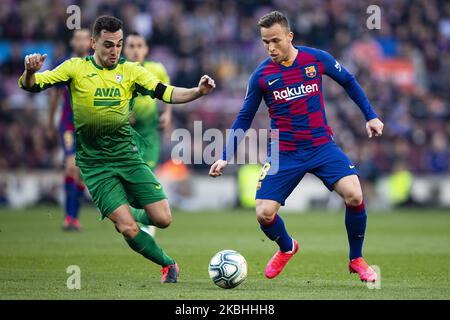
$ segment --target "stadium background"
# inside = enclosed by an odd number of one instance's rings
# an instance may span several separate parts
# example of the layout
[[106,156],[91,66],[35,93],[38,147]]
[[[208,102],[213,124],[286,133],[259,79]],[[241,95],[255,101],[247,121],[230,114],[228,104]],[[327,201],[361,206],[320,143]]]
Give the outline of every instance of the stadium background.
[[[326,110],[338,144],[345,150],[356,164],[361,175],[369,204],[412,204],[450,206],[448,178],[449,168],[450,104],[450,4],[445,1],[304,1],[130,1],[112,0],[90,1],[9,1],[0,4],[0,144],[0,170],[5,178],[0,181],[0,204],[17,206],[38,201],[61,202],[61,181],[43,183],[41,178],[32,183],[26,183],[36,194],[26,203],[26,196],[16,197],[20,190],[13,172],[51,173],[61,171],[62,157],[57,136],[49,134],[47,123],[47,94],[32,95],[19,90],[16,80],[23,69],[23,58],[26,53],[40,52],[49,54],[45,67],[49,68],[60,58],[69,55],[68,43],[71,33],[66,27],[67,7],[72,4],[80,6],[82,26],[90,26],[97,15],[110,14],[120,17],[125,22],[125,32],[140,31],[151,44],[151,58],[165,63],[174,85],[189,87],[195,86],[201,74],[210,74],[217,82],[218,88],[213,95],[193,103],[175,108],[173,127],[193,129],[193,121],[202,121],[203,130],[216,127],[224,132],[231,124],[241,105],[249,75],[265,56],[255,23],[262,14],[276,8],[289,16],[295,36],[295,42],[328,50],[345,66],[354,73],[386,126],[383,139],[367,140],[362,114],[341,88],[327,79],[325,84]],[[377,3],[381,9],[381,30],[369,30],[366,26],[367,6]],[[164,135],[162,161],[168,160],[174,143],[169,131]],[[253,124],[253,128],[268,128],[268,119],[265,108],[261,107]],[[208,165],[204,163],[187,167],[191,177],[205,176]],[[239,191],[234,179],[228,182],[233,194]],[[236,175],[237,165],[228,169],[228,175]],[[204,148],[205,144],[194,143],[194,150]]]
[[[450,2],[429,0],[355,1],[351,0],[197,1],[132,1],[110,0],[80,1],[26,1],[0,0],[0,202],[0,299],[298,299],[450,299],[449,228],[450,186],[449,171],[450,103]],[[368,231],[365,243],[365,257],[382,268],[382,290],[369,290],[346,273],[347,242],[343,225],[343,204],[314,177],[308,175],[290,198],[282,212],[290,232],[302,242],[300,259],[294,259],[280,278],[268,285],[261,272],[273,252],[275,246],[265,241],[255,221],[253,210],[236,208],[248,205],[258,168],[254,166],[229,166],[225,175],[218,180],[207,177],[208,164],[176,166],[168,162],[174,142],[170,141],[170,130],[163,135],[162,165],[158,171],[174,208],[174,221],[170,228],[157,233],[157,239],[177,260],[182,268],[181,284],[176,289],[160,286],[158,267],[131,253],[109,222],[98,222],[98,214],[92,206],[82,206],[80,218],[84,228],[81,234],[62,234],[62,209],[55,203],[62,203],[62,156],[59,141],[47,131],[48,92],[34,95],[18,90],[17,79],[23,68],[23,56],[32,52],[48,53],[45,69],[68,53],[67,43],[72,33],[66,29],[67,7],[73,4],[80,6],[82,25],[89,26],[99,14],[112,14],[125,20],[125,33],[135,30],[145,35],[151,44],[151,58],[165,63],[175,86],[195,86],[200,75],[207,73],[216,79],[217,89],[212,95],[186,105],[174,107],[174,128],[188,128],[192,133],[194,121],[202,121],[203,130],[216,127],[223,131],[230,126],[241,105],[249,75],[265,55],[255,23],[261,15],[274,9],[285,12],[290,19],[296,43],[326,49],[355,74],[385,125],[384,137],[368,140],[364,128],[364,120],[359,110],[340,87],[328,79],[324,85],[328,118],[337,142],[358,166],[369,211]],[[214,252],[230,247],[241,252],[249,263],[249,279],[236,290],[226,291],[215,288],[207,276],[206,267]],[[66,268],[74,264],[80,266],[82,273],[82,290],[68,290]],[[367,7],[373,3],[381,7],[381,30],[366,29]],[[263,105],[253,123],[253,128],[267,128],[269,121]],[[193,150],[202,150],[205,144],[193,143]]]

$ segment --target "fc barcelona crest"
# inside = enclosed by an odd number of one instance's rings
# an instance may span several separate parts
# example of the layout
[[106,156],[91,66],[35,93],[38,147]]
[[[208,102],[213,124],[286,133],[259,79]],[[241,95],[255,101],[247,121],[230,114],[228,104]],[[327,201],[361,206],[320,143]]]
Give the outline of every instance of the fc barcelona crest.
[[309,67],[305,67],[305,73],[308,77],[312,78],[316,76],[317,72],[316,71],[316,67],[314,66],[307,66]]

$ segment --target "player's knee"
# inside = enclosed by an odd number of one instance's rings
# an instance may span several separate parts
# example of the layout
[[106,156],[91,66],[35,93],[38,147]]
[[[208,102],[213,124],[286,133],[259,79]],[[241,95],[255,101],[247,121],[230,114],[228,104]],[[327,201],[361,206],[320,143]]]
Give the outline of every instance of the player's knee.
[[346,196],[344,200],[345,200],[346,205],[356,207],[354,206],[358,206],[362,203],[363,199],[362,191],[358,190],[359,191],[353,191],[347,195]]
[[256,217],[259,223],[264,225],[265,224],[270,223],[273,219],[276,213],[276,211],[272,206],[264,205],[266,204],[261,204],[256,206]]
[[71,177],[73,177],[73,169],[71,167],[67,166],[66,166],[64,170],[65,175]]
[[172,217],[170,207],[167,200],[164,200],[159,202],[145,207],[146,212],[149,218],[157,228],[167,228],[172,222]]
[[138,227],[136,223],[129,223],[125,224],[116,224],[116,227],[123,236],[127,238],[133,238],[137,235],[139,231]]
[[169,211],[169,213],[159,217],[154,221],[156,227],[161,228],[167,228],[172,222],[172,217],[170,213]]
[[78,171],[76,166],[74,166],[70,165],[65,168],[65,175],[71,177],[75,180],[79,179],[78,178]]

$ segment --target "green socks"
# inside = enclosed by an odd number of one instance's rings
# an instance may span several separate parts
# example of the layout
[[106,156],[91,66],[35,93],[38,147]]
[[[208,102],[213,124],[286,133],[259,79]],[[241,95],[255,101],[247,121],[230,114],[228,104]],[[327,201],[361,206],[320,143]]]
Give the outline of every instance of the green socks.
[[153,221],[151,221],[147,215],[147,214],[144,209],[137,209],[133,207],[130,206],[131,212],[132,215],[135,221],[141,223],[145,225],[154,225]]
[[131,248],[138,253],[142,255],[153,262],[164,267],[175,263],[173,259],[168,256],[158,245],[152,237],[148,234],[140,229],[139,230],[138,234],[132,239],[125,238],[126,241]]
[[[133,239],[129,239],[125,238],[128,244],[133,250],[142,255],[146,258],[164,267],[174,263],[174,260],[167,255],[158,245],[153,238],[153,237],[148,234],[140,229],[138,233]],[[146,213],[144,209],[138,209],[130,207],[132,215],[135,221],[141,223],[145,225],[154,225],[153,221],[150,220]]]

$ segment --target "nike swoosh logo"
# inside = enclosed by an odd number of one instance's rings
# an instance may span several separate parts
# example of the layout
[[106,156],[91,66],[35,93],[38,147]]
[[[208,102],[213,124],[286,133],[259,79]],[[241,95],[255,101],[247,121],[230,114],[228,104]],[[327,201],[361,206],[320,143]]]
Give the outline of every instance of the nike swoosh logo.
[[88,76],[89,78],[97,75],[97,73],[92,73],[94,74],[89,74]]
[[268,81],[268,85],[270,86],[279,80],[281,79],[279,78],[276,79],[272,81]]
[[355,168],[355,166],[353,165],[349,165],[350,170],[351,169]]
[[158,190],[161,189],[161,185],[156,185],[155,188],[156,189]]

